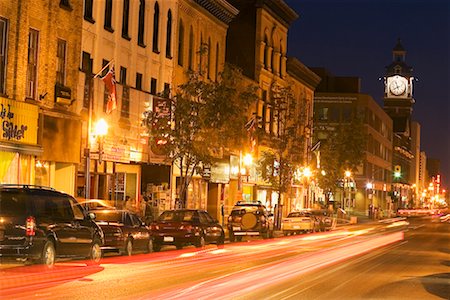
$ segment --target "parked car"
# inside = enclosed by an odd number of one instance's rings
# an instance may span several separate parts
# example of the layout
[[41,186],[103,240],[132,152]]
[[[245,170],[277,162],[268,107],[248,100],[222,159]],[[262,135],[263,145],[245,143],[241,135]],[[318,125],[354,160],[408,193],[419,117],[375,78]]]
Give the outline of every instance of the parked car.
[[260,202],[248,202],[238,201],[233,208],[228,218],[228,222],[229,238],[230,242],[241,241],[243,236],[260,236],[265,239],[273,236],[273,214],[269,213],[264,205]]
[[290,234],[298,234],[304,232],[313,232],[317,228],[319,228],[317,221],[310,211],[306,211],[298,211],[290,212],[286,217],[282,219],[281,228],[284,235],[286,236]]
[[49,267],[53,267],[56,257],[77,257],[90,258],[91,263],[98,263],[102,254],[101,247],[104,241],[102,229],[94,222],[95,215],[84,210],[72,196],[55,190],[51,188],[28,185],[0,185],[0,257],[10,257],[24,261],[39,262]]
[[132,255],[135,250],[144,251],[148,253],[153,251],[153,238],[150,230],[142,220],[134,213],[126,210],[108,209],[99,209],[94,211],[96,215],[95,221],[102,229],[104,233],[104,244],[101,249],[105,252],[117,252],[126,255]]
[[155,251],[160,251],[162,245],[175,245],[177,249],[181,249],[184,245],[193,245],[198,248],[202,247],[208,243],[214,243],[221,247],[224,243],[224,231],[221,225],[205,211],[192,209],[185,209],[181,210],[169,210],[165,211],[151,224],[151,228],[154,238],[154,242],[153,246]]
[[287,217],[283,218],[281,226],[284,235],[286,235],[304,232],[311,232],[324,231],[331,230],[333,225],[333,218],[331,212],[327,210],[321,209],[306,209],[304,210],[296,211],[289,213]]

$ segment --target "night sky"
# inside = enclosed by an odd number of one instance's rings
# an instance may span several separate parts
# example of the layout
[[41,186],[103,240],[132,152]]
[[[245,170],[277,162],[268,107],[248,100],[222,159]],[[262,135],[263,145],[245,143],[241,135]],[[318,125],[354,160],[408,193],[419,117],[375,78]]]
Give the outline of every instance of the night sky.
[[392,62],[392,51],[399,37],[406,51],[406,63],[413,68],[413,75],[416,79],[413,94],[415,101],[413,119],[421,123],[421,147],[428,157],[441,160],[441,171],[446,186],[450,188],[450,152],[449,148],[450,128],[449,91],[450,87],[449,64],[450,50],[449,46],[450,32],[450,0],[284,0],[301,16],[290,26],[288,45],[288,56],[293,56],[309,67],[324,67],[337,76],[360,76],[362,93],[370,94],[382,107],[384,87],[379,78],[384,76],[386,66]]

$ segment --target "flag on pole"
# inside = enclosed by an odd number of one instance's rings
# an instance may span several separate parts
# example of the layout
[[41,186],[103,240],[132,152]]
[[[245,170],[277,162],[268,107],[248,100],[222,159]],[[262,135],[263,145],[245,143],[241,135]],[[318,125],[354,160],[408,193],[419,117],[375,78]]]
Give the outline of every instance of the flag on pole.
[[106,109],[106,113],[109,114],[114,110],[117,108],[116,91],[116,82],[114,69],[114,65],[112,65],[112,66],[108,72],[103,78],[102,76],[102,80],[105,84],[105,88],[107,89],[108,93],[108,100]]

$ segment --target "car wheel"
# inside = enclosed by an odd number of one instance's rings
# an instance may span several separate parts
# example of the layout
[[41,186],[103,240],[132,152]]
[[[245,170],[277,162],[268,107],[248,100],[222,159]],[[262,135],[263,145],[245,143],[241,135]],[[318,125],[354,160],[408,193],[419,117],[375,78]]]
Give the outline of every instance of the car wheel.
[[231,230],[229,233],[229,238],[230,242],[235,242],[235,236],[233,232]]
[[174,245],[177,247],[175,248],[179,250],[183,248],[183,245],[181,243],[177,243]]
[[205,245],[205,239],[203,235],[201,235],[198,239],[195,245],[195,247],[199,248],[203,248]]
[[287,231],[283,231],[284,236],[288,236],[289,235]]
[[147,243],[146,253],[150,253],[153,252],[154,248],[153,240],[151,237]]
[[127,239],[126,243],[125,244],[124,255],[129,256],[131,256],[133,251],[133,244],[131,239]]
[[101,248],[100,243],[98,240],[94,240],[94,241],[91,246],[89,255],[89,259],[88,264],[90,265],[94,265],[99,264],[100,261],[102,256],[102,252]]
[[217,243],[217,247],[221,249],[224,247],[225,238],[224,235],[222,235],[218,238]]
[[49,268],[51,268],[53,267],[55,262],[56,252],[54,245],[52,241],[46,241],[43,248],[41,262],[44,265]]
[[161,245],[157,243],[153,243],[153,251],[156,252],[162,251],[161,250]]
[[243,237],[241,236],[237,236],[236,239],[238,242],[241,242]]
[[267,239],[268,237],[268,233],[266,230],[265,232],[261,232],[260,235],[261,235],[263,239]]

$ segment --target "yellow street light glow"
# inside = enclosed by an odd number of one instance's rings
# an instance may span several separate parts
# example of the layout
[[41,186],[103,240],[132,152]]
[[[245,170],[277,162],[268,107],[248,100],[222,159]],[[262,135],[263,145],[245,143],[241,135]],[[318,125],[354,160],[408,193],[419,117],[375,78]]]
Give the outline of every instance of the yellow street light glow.
[[326,175],[326,171],[324,170],[322,170],[321,173],[324,177]]
[[253,160],[253,158],[251,154],[246,154],[243,159],[244,166],[250,166],[252,164]]
[[307,168],[304,168],[303,173],[304,176],[308,178],[312,175],[312,173],[309,167],[305,167]]
[[103,119],[98,120],[96,124],[95,125],[94,131],[95,135],[100,136],[104,136],[107,134],[108,130],[108,125],[106,121],[102,118]]
[[368,189],[372,189],[373,187],[373,183],[369,182],[366,184],[366,188]]
[[345,170],[345,177],[351,177],[351,171],[347,170],[346,172]]

